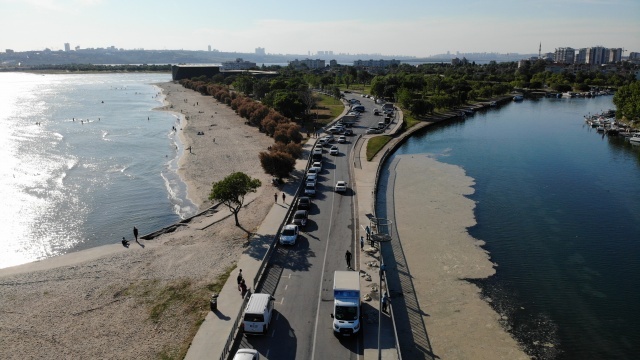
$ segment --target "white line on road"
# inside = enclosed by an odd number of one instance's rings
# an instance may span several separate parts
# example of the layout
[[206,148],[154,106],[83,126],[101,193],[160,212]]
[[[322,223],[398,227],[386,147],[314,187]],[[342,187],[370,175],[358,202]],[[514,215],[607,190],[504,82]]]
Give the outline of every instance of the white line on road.
[[284,297],[283,297],[280,302],[280,305],[282,305],[284,301]]

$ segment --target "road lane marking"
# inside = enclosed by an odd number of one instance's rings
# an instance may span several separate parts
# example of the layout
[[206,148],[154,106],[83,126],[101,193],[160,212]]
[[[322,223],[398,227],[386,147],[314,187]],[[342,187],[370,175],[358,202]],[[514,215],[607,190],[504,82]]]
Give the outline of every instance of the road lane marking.
[[288,285],[285,285],[284,291],[285,289],[285,292],[288,288]]
[[284,301],[284,297],[283,297],[280,302],[280,305],[282,305]]

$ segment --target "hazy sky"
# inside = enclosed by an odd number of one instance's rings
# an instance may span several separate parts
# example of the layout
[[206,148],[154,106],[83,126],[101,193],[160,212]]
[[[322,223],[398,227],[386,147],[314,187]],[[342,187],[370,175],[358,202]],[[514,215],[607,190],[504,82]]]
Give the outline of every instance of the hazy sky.
[[221,51],[254,52],[255,47],[264,47],[267,53],[314,54],[318,51],[330,50],[336,53],[428,56],[434,54],[459,51],[464,52],[537,53],[540,41],[544,52],[551,52],[558,47],[586,47],[600,45],[612,48],[622,47],[629,51],[640,51],[640,0],[375,0],[343,1],[325,0],[315,1],[293,0],[184,0],[180,1],[148,0],[0,0],[0,49],[26,50],[63,49],[66,42],[82,48],[113,46],[123,48],[206,50],[208,45]]

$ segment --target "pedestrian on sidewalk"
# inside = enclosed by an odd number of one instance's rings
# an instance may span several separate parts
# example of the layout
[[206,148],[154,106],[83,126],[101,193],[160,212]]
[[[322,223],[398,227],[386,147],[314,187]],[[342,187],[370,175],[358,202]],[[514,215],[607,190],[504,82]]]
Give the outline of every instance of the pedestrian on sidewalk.
[[284,191],[282,194],[283,203],[287,204],[286,203],[286,200],[285,202],[286,197]]
[[275,203],[277,203],[277,199],[278,197],[277,193],[274,193],[274,197]]
[[348,249],[345,254],[345,258],[347,265],[348,269],[351,269],[351,261],[352,255],[350,251]]
[[247,292],[247,287],[245,282],[243,278],[239,286],[239,290],[241,294],[241,296],[243,299]]
[[360,245],[361,251],[363,251],[364,245],[364,236],[361,236],[360,239]]
[[242,269],[241,270],[240,268],[239,273],[237,277],[237,283],[239,286],[242,281],[243,280]]
[[386,291],[385,292],[382,298],[382,311],[386,313],[389,301],[388,295]]

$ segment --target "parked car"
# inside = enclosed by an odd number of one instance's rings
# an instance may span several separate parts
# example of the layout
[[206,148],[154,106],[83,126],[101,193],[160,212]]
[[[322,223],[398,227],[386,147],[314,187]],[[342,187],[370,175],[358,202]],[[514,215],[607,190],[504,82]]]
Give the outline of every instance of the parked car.
[[332,146],[330,150],[330,155],[338,155],[339,153],[338,147],[336,146]]
[[233,358],[233,360],[259,360],[260,356],[258,351],[254,349],[239,349],[236,353]]
[[308,178],[306,179],[305,186],[311,186],[315,187],[317,183],[317,177],[313,176],[314,177]]
[[305,184],[304,194],[308,196],[315,196],[316,194],[315,185]]
[[335,138],[334,137],[333,135],[329,134],[323,137],[326,141],[328,143],[333,142]]
[[285,245],[295,245],[296,243],[299,232],[298,226],[293,224],[288,224],[290,225],[285,225],[280,235],[280,244]]
[[322,171],[322,162],[320,161],[315,161],[317,162],[313,162],[312,167],[309,169],[313,168],[317,168],[318,169],[318,173]]
[[348,129],[346,131],[345,129],[344,135],[350,136],[354,134],[353,131],[354,130]]
[[346,136],[342,135],[343,136],[339,136],[338,141],[338,143],[346,143]]
[[298,210],[294,213],[293,222],[294,224],[300,227],[305,227],[308,219],[308,211],[306,210]]
[[376,108],[375,110],[374,108],[373,114],[376,115],[381,115],[381,111],[380,110]]
[[338,181],[335,186],[335,192],[346,192],[347,188],[347,185],[345,181]]
[[380,129],[371,127],[366,130],[366,134],[380,134],[384,132]]
[[304,196],[298,198],[297,209],[300,210],[306,210],[310,209],[311,205],[311,199],[308,197]]

